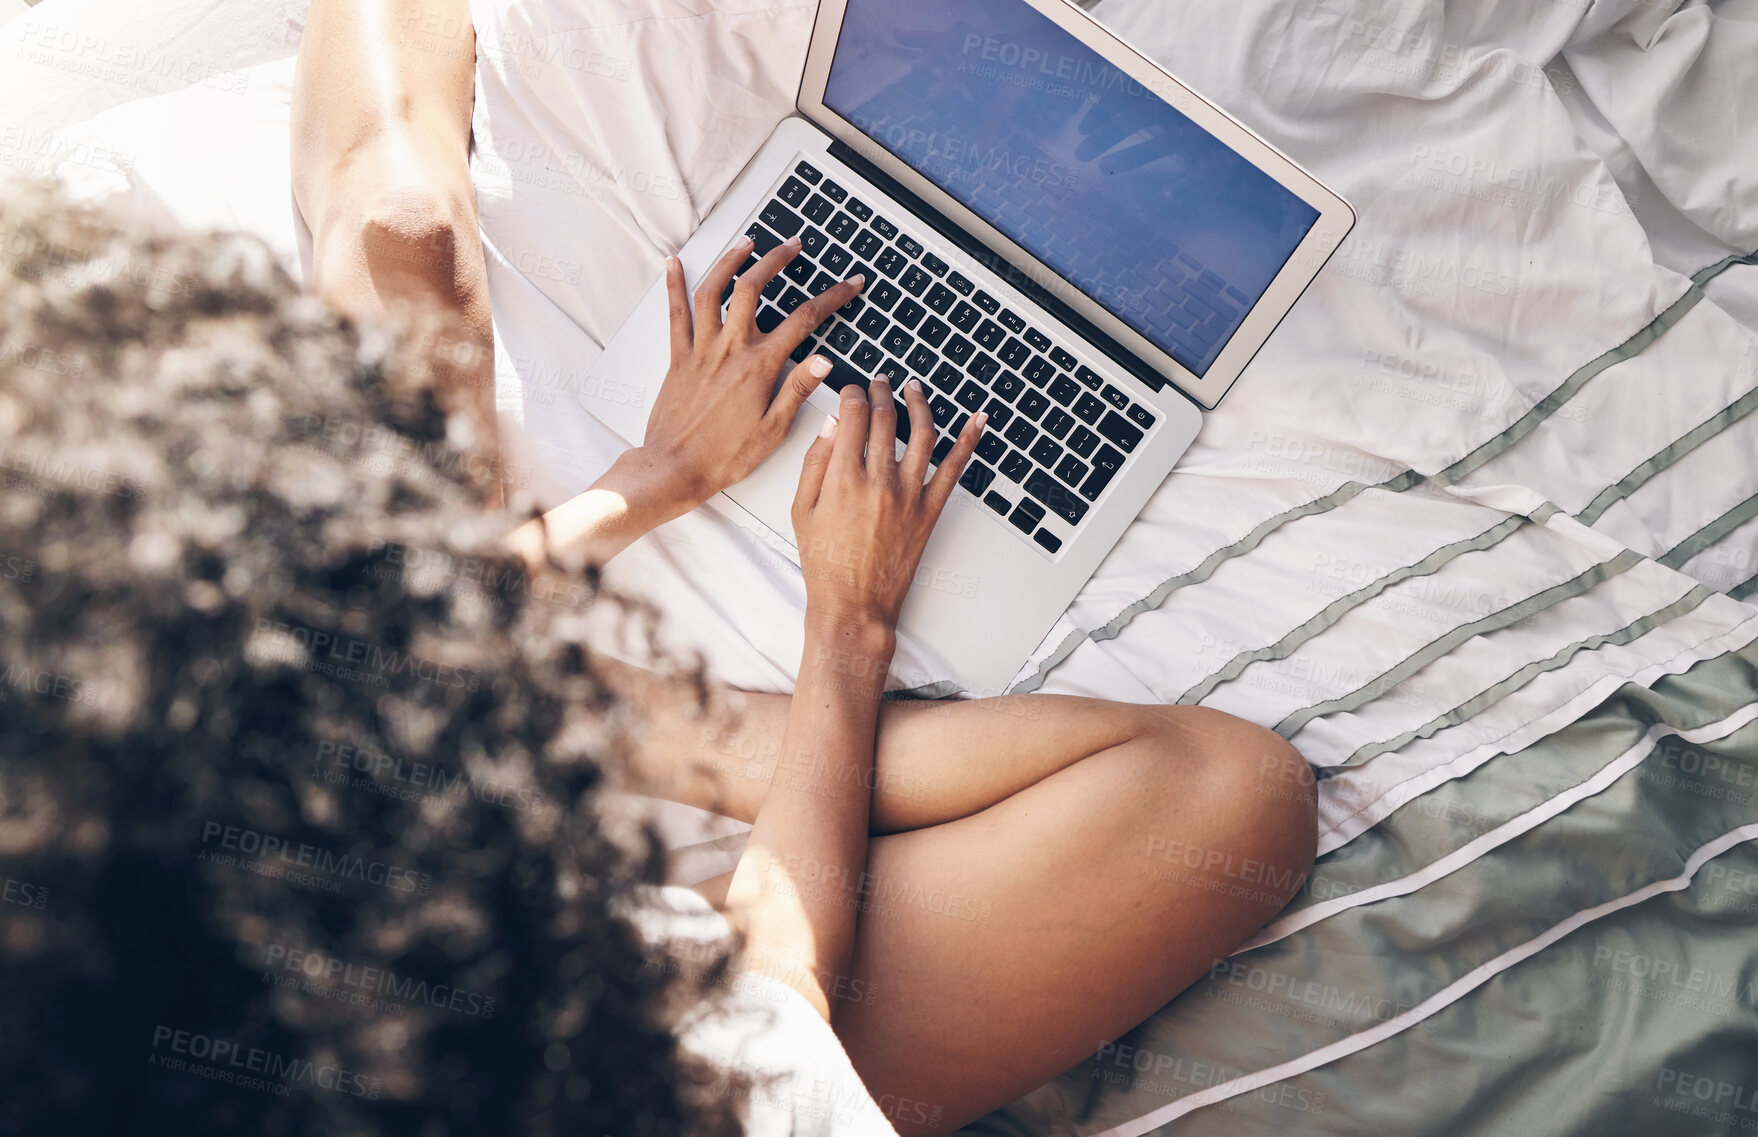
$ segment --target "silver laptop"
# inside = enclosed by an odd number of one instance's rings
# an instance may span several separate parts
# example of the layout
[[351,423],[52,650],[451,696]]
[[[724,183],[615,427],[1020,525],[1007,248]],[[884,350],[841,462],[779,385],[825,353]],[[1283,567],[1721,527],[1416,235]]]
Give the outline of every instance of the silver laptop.
[[[1062,0],[821,0],[797,103],[680,253],[691,286],[741,234],[754,237],[753,258],[797,235],[803,251],[765,290],[757,322],[767,332],[807,298],[860,271],[867,287],[794,354],[823,353],[836,364],[777,454],[710,504],[798,561],[789,517],[803,453],[844,387],[882,373],[922,379],[935,414],[937,460],[972,412],[989,411],[988,431],[927,548],[898,629],[975,696],[1002,692],[1196,436],[1203,408],[1213,408],[1355,223],[1350,206],[1286,157]],[[579,388],[585,408],[633,443],[639,443],[668,364],[667,295],[661,278],[644,297]]]

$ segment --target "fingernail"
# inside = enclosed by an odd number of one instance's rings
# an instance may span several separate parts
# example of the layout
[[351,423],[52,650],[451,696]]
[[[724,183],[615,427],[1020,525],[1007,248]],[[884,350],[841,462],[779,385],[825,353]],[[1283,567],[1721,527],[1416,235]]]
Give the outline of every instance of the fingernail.
[[801,245],[801,241],[800,236],[796,235],[789,238],[783,243],[786,247],[797,247]]
[[905,386],[906,390],[920,392],[923,390],[922,383],[913,377],[906,382]]
[[892,376],[888,373],[882,373],[875,376],[873,382],[881,382],[889,386],[892,385]]
[[748,234],[740,239],[739,247],[743,248],[747,248],[754,245],[754,239]]
[[848,278],[848,283],[852,283],[858,286],[864,285],[866,278],[864,274],[856,274]]
[[979,413],[975,416],[975,420],[979,428],[985,427],[989,417],[988,412],[984,411]]
[[836,416],[827,416],[821,425],[819,433],[819,438],[830,438],[834,433],[838,423]]
[[827,376],[832,370],[832,363],[827,359],[821,356],[813,356],[808,362],[808,368],[811,374],[819,378]]

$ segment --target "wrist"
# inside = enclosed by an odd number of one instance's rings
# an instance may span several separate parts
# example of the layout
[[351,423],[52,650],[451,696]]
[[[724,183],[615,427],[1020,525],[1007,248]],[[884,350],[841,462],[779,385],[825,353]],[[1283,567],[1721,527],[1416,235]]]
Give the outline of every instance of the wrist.
[[839,649],[884,659],[887,667],[896,645],[895,620],[873,605],[846,601],[827,601],[815,600],[809,596],[805,616],[807,640],[835,645]]
[[715,490],[704,486],[675,459],[654,452],[642,445],[625,450],[613,463],[599,484],[618,489],[633,508],[659,515],[666,520],[683,515],[706,501]]

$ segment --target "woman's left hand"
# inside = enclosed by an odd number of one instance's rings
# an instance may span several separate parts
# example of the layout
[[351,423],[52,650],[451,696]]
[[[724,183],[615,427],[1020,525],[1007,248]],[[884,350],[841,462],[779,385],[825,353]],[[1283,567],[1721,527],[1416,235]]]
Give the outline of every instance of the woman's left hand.
[[670,300],[671,365],[651,413],[641,451],[688,509],[751,474],[786,438],[798,410],[831,369],[830,361],[814,354],[794,368],[777,390],[774,382],[791,353],[821,323],[861,291],[865,279],[856,275],[802,304],[770,334],[761,333],[754,322],[762,290],[800,251],[797,237],[777,247],[738,277],[724,322],[719,298],[753,247],[744,237],[715,264],[696,288],[692,309],[679,260],[667,259],[667,281]]

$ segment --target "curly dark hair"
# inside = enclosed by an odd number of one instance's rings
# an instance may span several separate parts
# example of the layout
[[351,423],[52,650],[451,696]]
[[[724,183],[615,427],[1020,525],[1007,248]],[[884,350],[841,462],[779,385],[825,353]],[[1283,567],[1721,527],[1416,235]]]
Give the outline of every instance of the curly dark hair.
[[[517,1133],[629,1137],[732,1137],[746,1085],[696,1061],[676,1043],[675,1024],[724,985],[731,948],[678,962],[637,933],[629,901],[662,879],[663,852],[650,828],[613,822],[605,806],[627,718],[586,636],[618,602],[585,566],[532,575],[494,543],[517,515],[483,509],[496,468],[472,455],[475,423],[447,382],[448,366],[301,293],[262,243],[240,235],[185,235],[65,199],[38,183],[0,191],[0,1007],[0,1133],[377,1134]],[[617,629],[646,619],[623,603]]]

